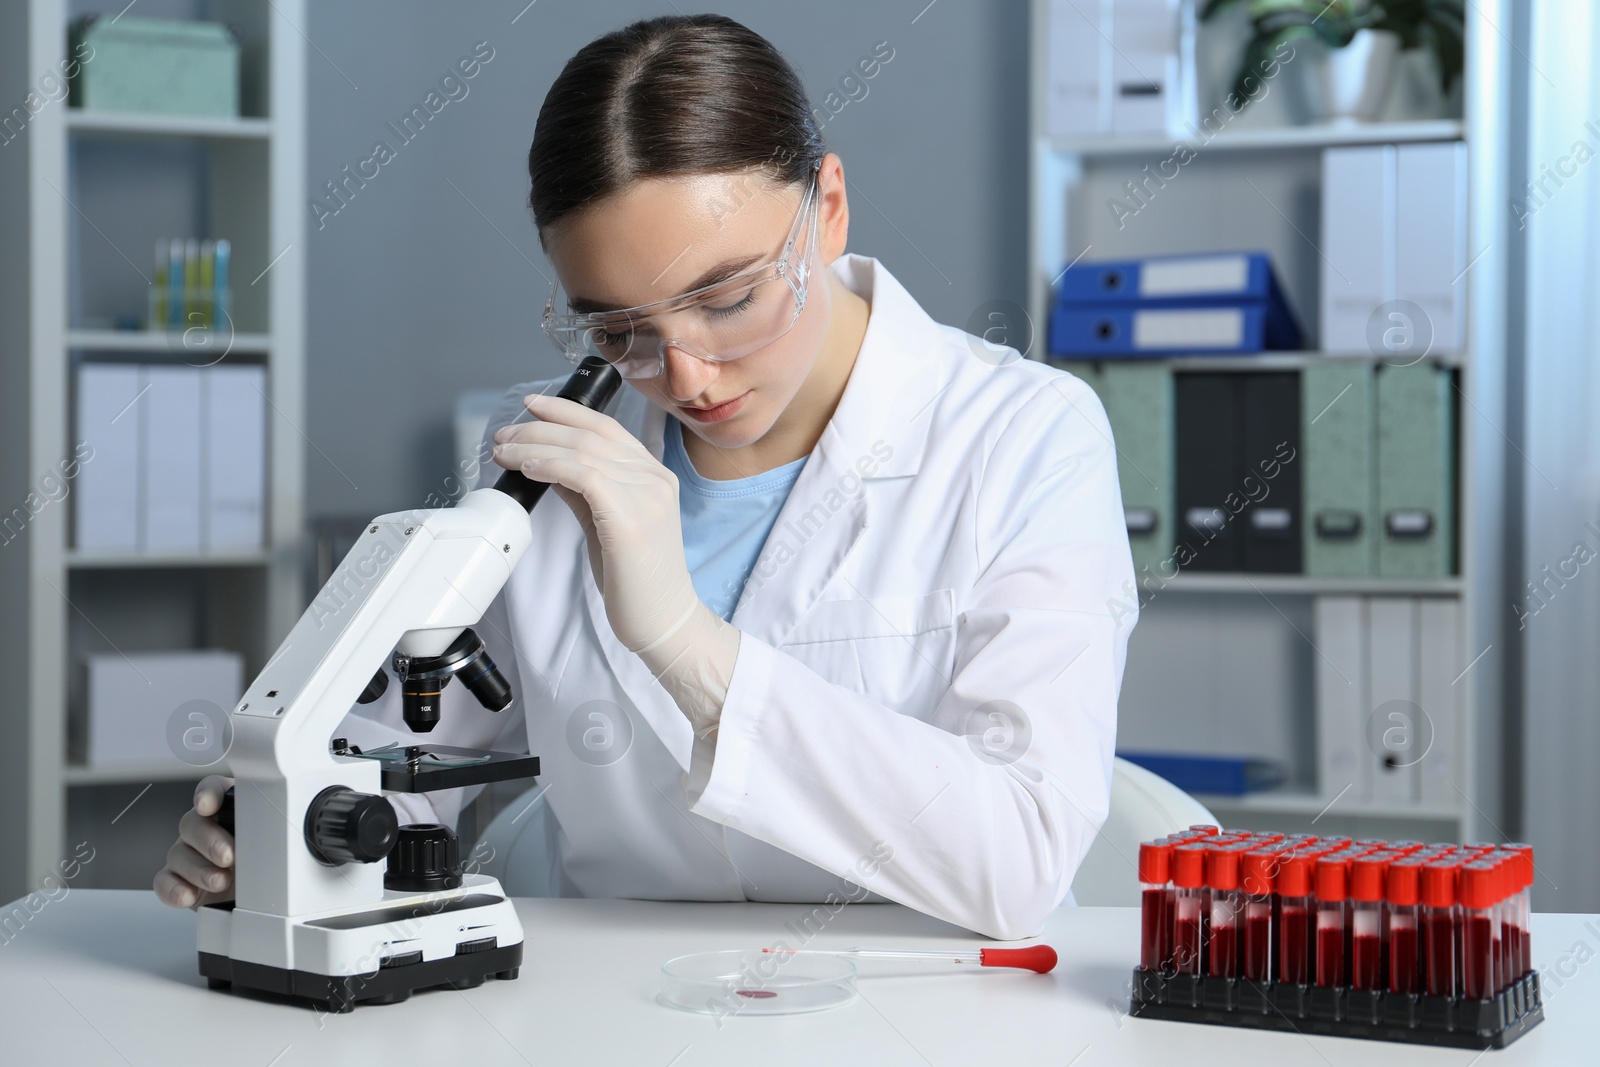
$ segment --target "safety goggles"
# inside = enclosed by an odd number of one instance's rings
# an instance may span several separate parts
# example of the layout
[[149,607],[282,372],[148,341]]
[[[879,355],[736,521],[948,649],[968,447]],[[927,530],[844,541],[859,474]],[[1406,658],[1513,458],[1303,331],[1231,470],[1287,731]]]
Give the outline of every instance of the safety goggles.
[[542,317],[541,328],[568,360],[575,364],[597,355],[616,366],[625,379],[655,378],[664,371],[666,349],[671,346],[708,362],[721,363],[741,358],[774,343],[793,327],[805,305],[817,230],[817,185],[812,177],[778,258],[760,267],[674,297],[633,308],[578,314],[556,312],[568,302],[558,280],[553,286]]

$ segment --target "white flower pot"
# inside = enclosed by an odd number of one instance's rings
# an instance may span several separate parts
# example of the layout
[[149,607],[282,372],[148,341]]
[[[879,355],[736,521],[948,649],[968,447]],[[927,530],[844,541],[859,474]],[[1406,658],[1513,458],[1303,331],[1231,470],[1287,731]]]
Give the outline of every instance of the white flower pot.
[[1296,56],[1287,64],[1299,119],[1303,122],[1351,125],[1374,121],[1388,97],[1400,54],[1400,37],[1391,31],[1360,30],[1345,48],[1331,49],[1317,41],[1302,39],[1295,40]]

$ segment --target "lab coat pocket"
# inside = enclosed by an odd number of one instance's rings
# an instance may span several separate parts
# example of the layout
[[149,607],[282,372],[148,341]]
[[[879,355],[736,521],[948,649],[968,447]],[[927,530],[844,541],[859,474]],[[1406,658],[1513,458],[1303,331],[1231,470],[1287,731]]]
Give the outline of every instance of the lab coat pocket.
[[813,605],[793,631],[783,649],[827,678],[904,714],[926,719],[950,684],[955,648],[954,590],[944,589],[922,594],[821,601]]

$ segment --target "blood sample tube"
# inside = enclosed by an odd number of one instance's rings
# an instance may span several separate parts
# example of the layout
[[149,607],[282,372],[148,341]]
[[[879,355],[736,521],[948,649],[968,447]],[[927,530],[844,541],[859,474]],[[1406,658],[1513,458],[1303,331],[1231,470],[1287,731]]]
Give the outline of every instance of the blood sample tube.
[[1142,889],[1142,917],[1141,968],[1148,971],[1172,971],[1172,948],[1173,892],[1170,873],[1172,843],[1164,839],[1141,843],[1139,851],[1138,871]]
[[1263,848],[1244,853],[1240,860],[1241,889],[1243,896],[1243,942],[1240,977],[1255,982],[1267,982],[1272,980],[1274,918],[1273,911],[1276,872],[1282,861],[1280,853]]
[[1170,869],[1174,883],[1173,966],[1175,973],[1182,975],[1198,975],[1203,973],[1202,909],[1205,902],[1204,882],[1207,845],[1185,844],[1173,850]]
[[1500,947],[1496,962],[1496,992],[1502,991],[1519,978],[1518,959],[1520,948],[1520,935],[1517,912],[1517,900],[1521,885],[1522,857],[1517,852],[1498,850],[1482,857],[1496,865],[1500,881],[1500,898],[1495,907],[1500,935]]
[[1219,827],[1211,824],[1192,824],[1188,829],[1192,831],[1197,831],[1208,836],[1215,836],[1220,833]]
[[1337,849],[1341,849],[1347,847],[1351,844],[1351,839],[1347,836],[1332,835],[1318,838],[1318,843],[1319,847],[1327,846]]
[[1422,865],[1420,880],[1422,955],[1425,962],[1423,981],[1425,992],[1432,996],[1451,997],[1456,995],[1456,926],[1455,921],[1456,877],[1460,861],[1436,860]]
[[1371,850],[1384,849],[1388,847],[1387,839],[1369,838],[1353,840],[1352,845]]
[[1312,917],[1313,899],[1311,895],[1314,861],[1308,853],[1295,851],[1280,855],[1276,883],[1279,904],[1278,925],[1279,931],[1278,982],[1305,985],[1310,983],[1314,924]]
[[1461,866],[1459,880],[1459,901],[1462,913],[1462,995],[1468,999],[1483,1000],[1493,997],[1498,991],[1495,984],[1495,965],[1499,950],[1498,909],[1501,882],[1498,864],[1489,861],[1475,860]]
[[1210,922],[1208,932],[1208,972],[1212,977],[1233,978],[1238,977],[1239,921],[1239,868],[1240,852],[1230,847],[1221,848],[1213,847],[1206,852],[1207,887],[1210,892]]
[[1527,843],[1515,842],[1503,846],[1507,850],[1515,852],[1521,857],[1519,887],[1514,894],[1511,910],[1514,915],[1517,944],[1513,954],[1513,981],[1525,976],[1532,967],[1531,946],[1531,887],[1534,881],[1535,872],[1533,847]]
[[1349,884],[1351,935],[1351,961],[1350,984],[1353,989],[1376,990],[1384,987],[1384,948],[1386,943],[1385,877],[1391,854],[1376,852],[1358,858],[1352,863]]
[[1386,873],[1386,889],[1389,949],[1388,988],[1391,993],[1408,995],[1420,993],[1418,905],[1419,897],[1419,877],[1423,865],[1421,860],[1409,857],[1390,863]]
[[1347,931],[1346,927],[1348,858],[1338,852],[1318,859],[1315,870],[1316,917],[1315,984],[1321,987],[1338,987],[1346,984]]
[[1403,840],[1390,843],[1388,847],[1390,850],[1408,854],[1416,852],[1424,847],[1424,843],[1416,840]]

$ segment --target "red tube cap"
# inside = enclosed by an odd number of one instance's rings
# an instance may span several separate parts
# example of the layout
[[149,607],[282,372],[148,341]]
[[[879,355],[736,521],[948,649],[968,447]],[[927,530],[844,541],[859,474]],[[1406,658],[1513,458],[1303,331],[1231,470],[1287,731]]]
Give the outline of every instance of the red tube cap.
[[1173,883],[1180,888],[1201,888],[1205,883],[1205,864],[1208,847],[1204,845],[1191,843],[1180,846],[1173,851],[1171,862],[1171,871]]
[[1520,842],[1512,842],[1501,846],[1507,850],[1517,852],[1523,859],[1521,888],[1529,888],[1534,882],[1534,850],[1532,845]]
[[1456,902],[1456,881],[1461,865],[1459,860],[1436,860],[1423,865],[1420,878],[1420,899],[1422,904],[1429,907],[1446,908],[1453,906]]
[[1380,901],[1385,899],[1385,877],[1390,860],[1385,854],[1377,853],[1357,858],[1352,865],[1349,886],[1349,895],[1351,899],[1359,901]]
[[1318,859],[1315,870],[1315,894],[1318,901],[1336,902],[1345,900],[1347,896],[1348,870],[1348,860],[1338,855],[1333,855]]
[[1138,876],[1141,883],[1161,885],[1171,880],[1170,860],[1173,847],[1170,842],[1160,841],[1143,842],[1139,847]]
[[1472,909],[1484,909],[1492,907],[1502,899],[1500,870],[1497,864],[1489,861],[1472,861],[1460,867],[1459,888],[1459,900],[1464,907]]
[[1406,858],[1390,863],[1386,872],[1386,898],[1391,905],[1403,907],[1416,905],[1419,900],[1419,884],[1423,861],[1415,858]]
[[1218,826],[1210,824],[1193,824],[1188,828],[1193,831],[1198,831],[1210,836],[1216,836],[1220,831]]
[[1310,896],[1314,861],[1312,857],[1303,853],[1292,853],[1280,858],[1277,881],[1277,890],[1280,896],[1290,898]]
[[1239,864],[1241,853],[1230,847],[1212,847],[1206,851],[1206,883],[1210,888],[1220,891],[1230,891],[1239,889]]
[[1276,852],[1260,849],[1244,853],[1241,859],[1241,888],[1247,894],[1253,896],[1266,896],[1273,893],[1276,875],[1282,861],[1281,855]]

